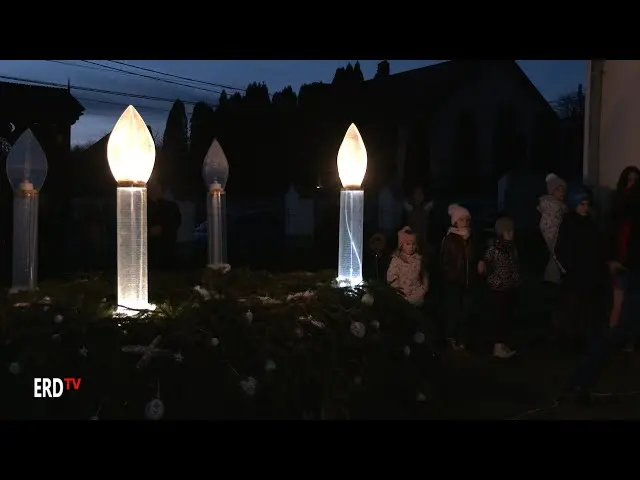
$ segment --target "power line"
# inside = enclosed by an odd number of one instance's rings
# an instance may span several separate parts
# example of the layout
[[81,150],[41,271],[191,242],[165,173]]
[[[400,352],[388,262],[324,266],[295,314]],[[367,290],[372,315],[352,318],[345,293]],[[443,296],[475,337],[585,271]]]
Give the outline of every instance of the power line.
[[155,70],[135,65],[127,64],[128,63],[112,60],[106,60],[106,61],[141,70],[157,74],[171,77],[198,83],[204,84],[221,88],[239,91],[246,92],[246,89],[220,84],[209,82],[204,81],[167,73],[162,72]]
[[166,83],[185,87],[209,92],[217,94],[221,94],[222,92],[217,90],[213,90],[201,87],[191,85],[161,78],[151,76],[134,72],[124,70],[119,68],[113,67],[107,65],[103,65],[99,63],[86,60],[80,60],[80,61],[106,69],[117,72],[129,75],[136,76]]
[[[163,97],[160,97],[130,93],[118,91],[99,89],[83,86],[73,86],[72,84],[71,88],[77,90],[110,95],[114,95],[147,100],[173,103],[177,100]],[[64,84],[31,79],[20,77],[16,77],[0,75],[0,79],[10,80],[15,82],[37,84],[35,85],[46,86],[61,88],[67,88],[68,86]],[[182,100],[183,103],[193,105],[200,102]]]
[[45,61],[53,63],[61,64],[62,65],[89,69],[99,71],[103,71],[105,70],[99,68],[88,65],[83,65],[71,63],[63,61],[55,60],[43,60]]

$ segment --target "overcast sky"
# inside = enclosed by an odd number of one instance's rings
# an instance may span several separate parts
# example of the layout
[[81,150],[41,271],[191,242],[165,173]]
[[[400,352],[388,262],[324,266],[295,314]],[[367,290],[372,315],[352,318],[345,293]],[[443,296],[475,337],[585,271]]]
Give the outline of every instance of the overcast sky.
[[[297,91],[301,84],[317,81],[331,82],[337,67],[346,65],[350,60],[279,60],[275,61],[255,60],[132,60],[120,61],[92,60],[20,61],[0,60],[0,76],[15,77],[16,81],[35,80],[67,85],[70,80],[73,95],[85,106],[85,113],[72,128],[72,144],[93,142],[111,130],[121,112],[131,103],[136,107],[154,132],[162,133],[171,104],[177,97],[186,102],[188,115],[194,103],[201,100],[214,104],[223,85],[242,89],[251,81],[266,82],[271,93],[290,85]],[[586,60],[518,60],[519,64],[545,97],[550,100],[577,88],[586,78]],[[436,63],[440,60],[391,60],[391,74]],[[375,73],[379,60],[360,60],[365,79],[371,78]],[[207,83],[198,83],[134,68],[113,62],[120,62]],[[85,89],[109,91],[113,93],[90,91]],[[134,98],[129,95],[147,97]],[[226,88],[231,93],[235,90]]]

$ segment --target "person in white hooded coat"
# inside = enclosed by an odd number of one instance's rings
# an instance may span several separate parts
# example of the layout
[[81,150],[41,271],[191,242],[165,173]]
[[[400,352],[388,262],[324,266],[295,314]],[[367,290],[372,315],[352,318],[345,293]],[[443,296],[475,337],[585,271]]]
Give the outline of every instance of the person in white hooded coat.
[[567,212],[565,201],[567,185],[566,182],[555,174],[551,173],[546,177],[546,181],[548,194],[544,195],[539,198],[539,203],[538,210],[541,214],[540,223],[540,230],[549,252],[549,259],[544,272],[544,281],[556,284],[561,282],[563,273],[563,269],[556,257],[555,250],[559,230],[564,216]]

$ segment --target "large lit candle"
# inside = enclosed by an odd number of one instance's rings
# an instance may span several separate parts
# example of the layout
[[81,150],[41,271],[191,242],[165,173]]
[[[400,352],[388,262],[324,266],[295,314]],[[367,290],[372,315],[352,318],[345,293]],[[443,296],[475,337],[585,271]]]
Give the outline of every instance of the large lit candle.
[[110,169],[117,183],[117,276],[118,314],[134,315],[143,310],[152,310],[153,306],[148,302],[147,202],[147,190],[146,185],[152,173],[155,161],[155,147],[153,139],[146,124],[133,106],[129,106],[123,113],[111,132],[107,148],[107,153]]
[[13,212],[13,233],[12,292],[27,290],[27,291],[37,290],[38,230],[38,214],[39,192],[43,185],[46,177],[48,168],[45,154],[33,133],[28,128],[16,141],[7,158],[6,169],[9,181],[14,191]]
[[215,269],[227,264],[226,223],[226,197],[225,188],[229,173],[229,167],[227,159],[218,141],[214,139],[205,157],[202,168],[205,184],[208,189],[207,207],[208,245],[208,266]]
[[367,152],[361,136],[355,124],[351,124],[338,151],[337,162],[338,172],[343,188],[340,193],[339,249],[338,256],[338,275],[337,279],[340,286],[356,286],[362,282],[362,257],[364,202],[364,191],[360,188],[366,172],[367,162]]

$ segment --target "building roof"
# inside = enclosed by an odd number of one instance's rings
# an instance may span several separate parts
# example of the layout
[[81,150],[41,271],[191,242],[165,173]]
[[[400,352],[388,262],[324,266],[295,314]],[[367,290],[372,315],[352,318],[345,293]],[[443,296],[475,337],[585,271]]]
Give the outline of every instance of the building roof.
[[498,64],[505,67],[507,71],[511,70],[519,82],[531,91],[533,97],[540,103],[541,107],[553,114],[553,109],[519,66],[515,60],[502,61],[484,60],[451,60],[382,77],[374,78],[362,83],[362,92],[366,99],[370,101],[374,99],[378,106],[383,107],[385,111],[404,116],[413,112],[424,114],[446,100],[461,87],[471,81],[484,71],[487,66]]
[[38,117],[29,119],[36,121],[45,117],[49,120],[58,120],[72,126],[78,120],[85,110],[83,106],[70,92],[67,88],[53,87],[10,82],[0,82],[0,102],[4,116],[14,116],[22,117],[26,115]]

